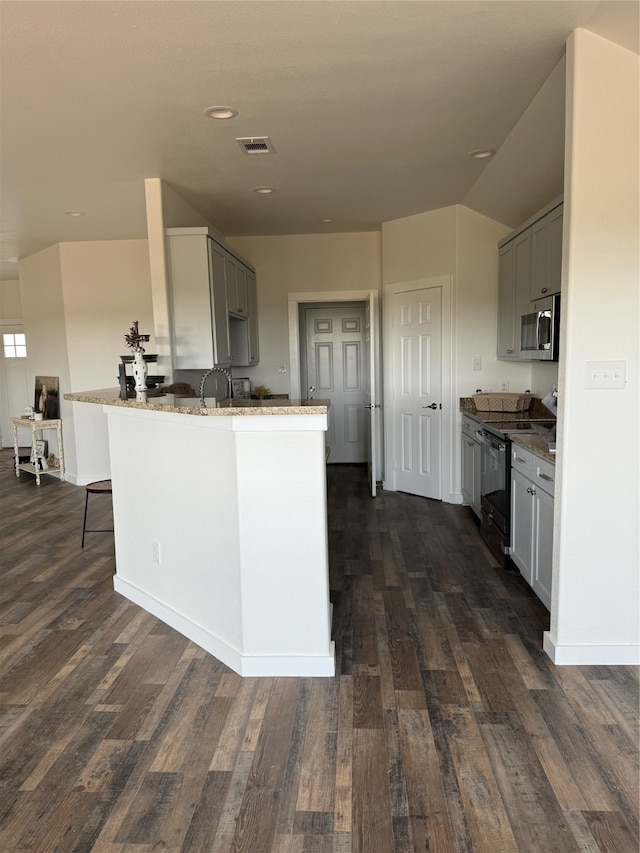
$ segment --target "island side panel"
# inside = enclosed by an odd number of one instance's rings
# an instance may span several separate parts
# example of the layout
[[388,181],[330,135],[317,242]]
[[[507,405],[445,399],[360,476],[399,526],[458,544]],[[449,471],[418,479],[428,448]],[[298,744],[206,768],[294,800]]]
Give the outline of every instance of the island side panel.
[[[214,419],[125,408],[107,407],[113,488],[116,565],[115,588],[210,651],[234,669],[238,669],[242,645],[240,562],[234,437],[229,419]],[[160,563],[154,562],[154,543],[158,544]]]
[[244,676],[333,676],[335,667],[330,625],[324,448],[325,414],[208,417],[107,406],[112,468],[117,573],[114,588],[191,639]]
[[[323,657],[333,665],[333,649],[331,645],[326,502],[326,473],[323,430],[317,429],[311,431],[241,432],[236,435],[242,587],[244,657],[258,657],[265,654],[285,658]],[[291,418],[277,418],[286,425],[291,424]],[[320,674],[307,671],[295,674]]]

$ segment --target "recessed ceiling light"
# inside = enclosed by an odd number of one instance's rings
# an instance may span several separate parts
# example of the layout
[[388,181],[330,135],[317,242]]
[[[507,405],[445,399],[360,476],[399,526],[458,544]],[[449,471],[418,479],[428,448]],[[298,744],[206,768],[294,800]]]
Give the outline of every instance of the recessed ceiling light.
[[226,106],[214,106],[204,110],[205,114],[214,119],[224,120],[233,118],[238,115],[238,111]]
[[485,159],[490,158],[494,156],[496,152],[492,149],[477,149],[469,152],[467,155],[475,159]]
[[65,211],[65,214],[71,217],[81,217],[85,215],[85,213],[81,211],[67,210],[69,211]]
[[323,223],[330,223],[334,221],[333,218],[322,218],[320,221]]
[[275,189],[271,187],[267,186],[260,186],[262,187],[257,187],[253,189],[254,192],[258,194],[271,194],[275,192]]

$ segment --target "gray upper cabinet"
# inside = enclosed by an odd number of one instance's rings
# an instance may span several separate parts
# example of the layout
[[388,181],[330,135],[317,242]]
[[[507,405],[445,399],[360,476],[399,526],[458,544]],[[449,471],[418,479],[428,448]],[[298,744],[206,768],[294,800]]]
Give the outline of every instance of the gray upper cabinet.
[[225,262],[224,251],[205,234],[175,233],[178,229],[170,229],[168,236],[169,262],[173,327],[174,367],[181,369],[202,369],[213,365],[228,366],[231,361],[226,303]]
[[498,318],[498,330],[497,357],[503,360],[519,360],[520,352],[520,314],[522,305],[529,300],[531,265],[531,232],[527,230],[502,246],[499,251]]
[[227,303],[229,313],[244,318],[248,317],[247,302],[247,275],[248,269],[243,263],[237,260],[234,256],[227,254],[226,263],[227,287]]
[[559,293],[561,288],[563,208],[562,202],[559,198],[498,244],[499,257],[498,274],[498,303],[497,358],[501,360],[520,360],[520,319],[523,307],[528,303],[537,299]]
[[532,245],[531,262],[531,276],[530,297],[531,301],[551,295],[559,293],[561,288],[563,211],[562,204],[531,226],[531,241]]
[[[211,237],[207,228],[173,228],[167,230],[171,302],[173,322],[174,367],[178,369],[205,369],[211,366],[245,366],[258,363],[257,326],[257,315],[253,316],[248,307],[248,287],[250,281],[255,292],[255,271],[216,240]],[[257,297],[252,301],[257,310]]]
[[253,365],[259,362],[258,310],[257,299],[257,286],[255,273],[247,269],[247,274],[246,278],[247,284],[248,335],[249,339],[249,365]]

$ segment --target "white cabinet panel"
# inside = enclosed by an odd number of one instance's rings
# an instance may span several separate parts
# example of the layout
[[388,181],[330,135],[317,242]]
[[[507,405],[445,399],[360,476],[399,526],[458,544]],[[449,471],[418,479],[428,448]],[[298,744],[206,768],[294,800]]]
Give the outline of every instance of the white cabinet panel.
[[462,420],[461,447],[462,470],[461,475],[461,488],[464,502],[470,506],[478,518],[481,519],[481,466],[482,448],[475,436],[476,430],[480,428],[470,419],[463,416]]
[[533,574],[531,585],[543,604],[550,610],[551,602],[553,548],[554,498],[541,489],[536,488],[533,497],[534,510],[533,508],[534,524],[533,535],[534,547]]
[[343,343],[343,370],[342,372],[345,391],[361,391],[362,370],[361,359],[361,346],[359,341],[357,341]]
[[545,606],[550,610],[551,602],[554,514],[554,499],[553,495],[555,472],[553,464],[523,448],[513,444],[512,450],[511,501],[511,558]]
[[[168,255],[173,333],[174,367],[181,369],[205,369],[212,366],[241,366],[259,363],[257,312],[257,297],[255,273],[209,234],[209,228],[167,228]],[[252,308],[249,312],[249,298]]]
[[362,415],[363,411],[361,406],[350,404],[344,405],[344,428],[345,434],[344,439],[346,444],[359,444],[363,441],[362,428]]
[[432,426],[432,417],[428,415],[420,415],[419,420],[420,452],[419,456],[420,474],[430,476],[432,472],[431,464],[432,452],[432,437],[433,433]]
[[532,483],[518,471],[512,471],[511,488],[511,558],[520,570],[523,578],[532,586],[533,570],[533,505],[530,491]]
[[413,469],[413,419],[410,414],[404,413],[401,416],[401,467],[403,472],[411,472]]
[[318,392],[324,391],[329,392],[334,391],[333,354],[333,345],[330,343],[316,343],[315,349],[316,388]]

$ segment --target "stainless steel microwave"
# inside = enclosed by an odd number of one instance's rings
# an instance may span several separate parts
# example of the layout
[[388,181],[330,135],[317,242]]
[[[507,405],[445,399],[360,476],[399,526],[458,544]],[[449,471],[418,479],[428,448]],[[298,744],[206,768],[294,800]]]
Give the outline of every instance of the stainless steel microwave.
[[527,303],[521,310],[520,341],[520,358],[524,360],[539,360],[558,361],[559,335],[560,295],[555,295]]

